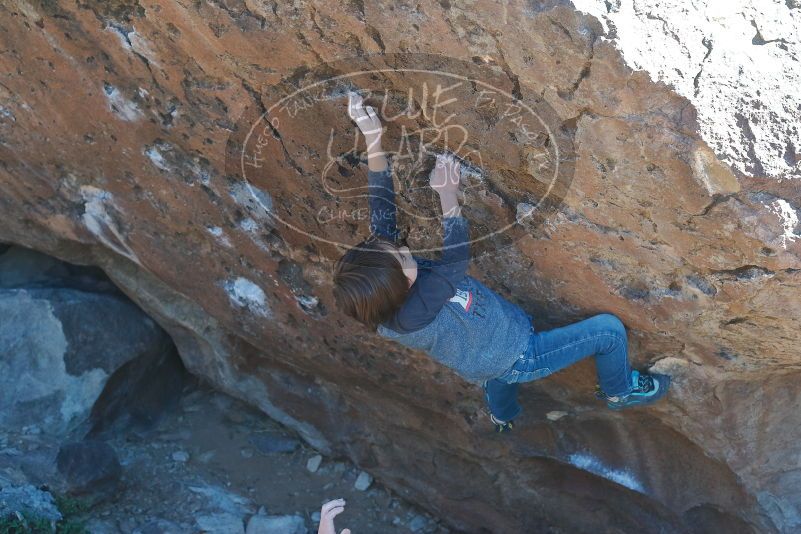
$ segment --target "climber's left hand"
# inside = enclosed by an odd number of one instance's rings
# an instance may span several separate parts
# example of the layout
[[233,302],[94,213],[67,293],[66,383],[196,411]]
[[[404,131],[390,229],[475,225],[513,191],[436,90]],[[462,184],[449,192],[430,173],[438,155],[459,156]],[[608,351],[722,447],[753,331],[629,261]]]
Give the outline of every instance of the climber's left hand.
[[[344,507],[346,503],[344,499],[337,499],[323,504],[321,512],[320,524],[318,530],[318,534],[336,534],[336,531],[334,523],[334,518],[344,511]],[[340,534],[352,534],[348,528],[342,530]]]

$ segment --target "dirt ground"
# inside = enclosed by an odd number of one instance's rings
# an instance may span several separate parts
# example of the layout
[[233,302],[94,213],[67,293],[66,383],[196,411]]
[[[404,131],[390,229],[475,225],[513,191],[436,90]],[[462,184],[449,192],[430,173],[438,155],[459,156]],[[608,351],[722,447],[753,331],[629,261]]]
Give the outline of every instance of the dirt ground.
[[[110,442],[120,455],[125,474],[115,497],[93,508],[89,531],[100,534],[116,532],[151,534],[165,532],[235,532],[239,521],[246,527],[252,514],[301,516],[310,532],[316,532],[321,503],[336,498],[347,500],[346,510],[336,520],[337,532],[347,527],[354,533],[444,533],[449,531],[432,518],[399,499],[375,480],[365,492],[353,487],[361,471],[349,462],[324,457],[316,473],[307,469],[307,462],[318,453],[301,442],[287,429],[237,400],[199,385],[183,396],[177,409],[166,415],[157,428],[147,434]],[[290,452],[264,452],[271,447],[296,448]]]

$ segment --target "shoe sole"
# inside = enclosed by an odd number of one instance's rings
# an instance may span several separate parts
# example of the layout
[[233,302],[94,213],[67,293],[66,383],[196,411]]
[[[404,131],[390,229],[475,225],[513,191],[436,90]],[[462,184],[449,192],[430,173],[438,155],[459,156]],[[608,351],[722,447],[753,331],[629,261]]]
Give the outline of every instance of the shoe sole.
[[670,389],[671,381],[670,377],[665,374],[665,382],[662,391],[651,397],[640,397],[641,400],[637,400],[620,405],[618,405],[607,403],[608,408],[615,411],[619,411],[628,408],[643,406],[646,406],[654,403],[664,397]]

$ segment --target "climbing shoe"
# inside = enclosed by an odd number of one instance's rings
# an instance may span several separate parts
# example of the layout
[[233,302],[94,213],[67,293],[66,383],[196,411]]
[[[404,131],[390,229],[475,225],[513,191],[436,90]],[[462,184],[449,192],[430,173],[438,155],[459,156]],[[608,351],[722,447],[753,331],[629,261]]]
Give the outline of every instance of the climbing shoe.
[[668,391],[670,383],[670,377],[662,374],[649,373],[641,372],[634,370],[631,375],[633,389],[631,393],[625,396],[610,397],[605,395],[603,397],[607,402],[607,406],[613,410],[619,410],[630,407],[648,405],[653,403],[664,396]]
[[497,419],[494,415],[490,414],[490,418],[492,422],[495,427],[495,431],[498,433],[510,432],[514,429],[513,421],[504,421]]

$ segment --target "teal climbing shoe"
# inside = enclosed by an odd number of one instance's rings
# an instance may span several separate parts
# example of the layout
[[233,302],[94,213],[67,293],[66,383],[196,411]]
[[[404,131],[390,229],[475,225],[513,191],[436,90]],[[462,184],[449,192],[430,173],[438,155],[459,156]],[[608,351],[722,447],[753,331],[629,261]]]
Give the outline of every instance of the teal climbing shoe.
[[667,375],[641,372],[634,370],[631,376],[633,388],[632,392],[628,395],[615,397],[604,396],[608,407],[613,410],[620,410],[630,407],[650,405],[666,395],[670,385],[670,377]]

